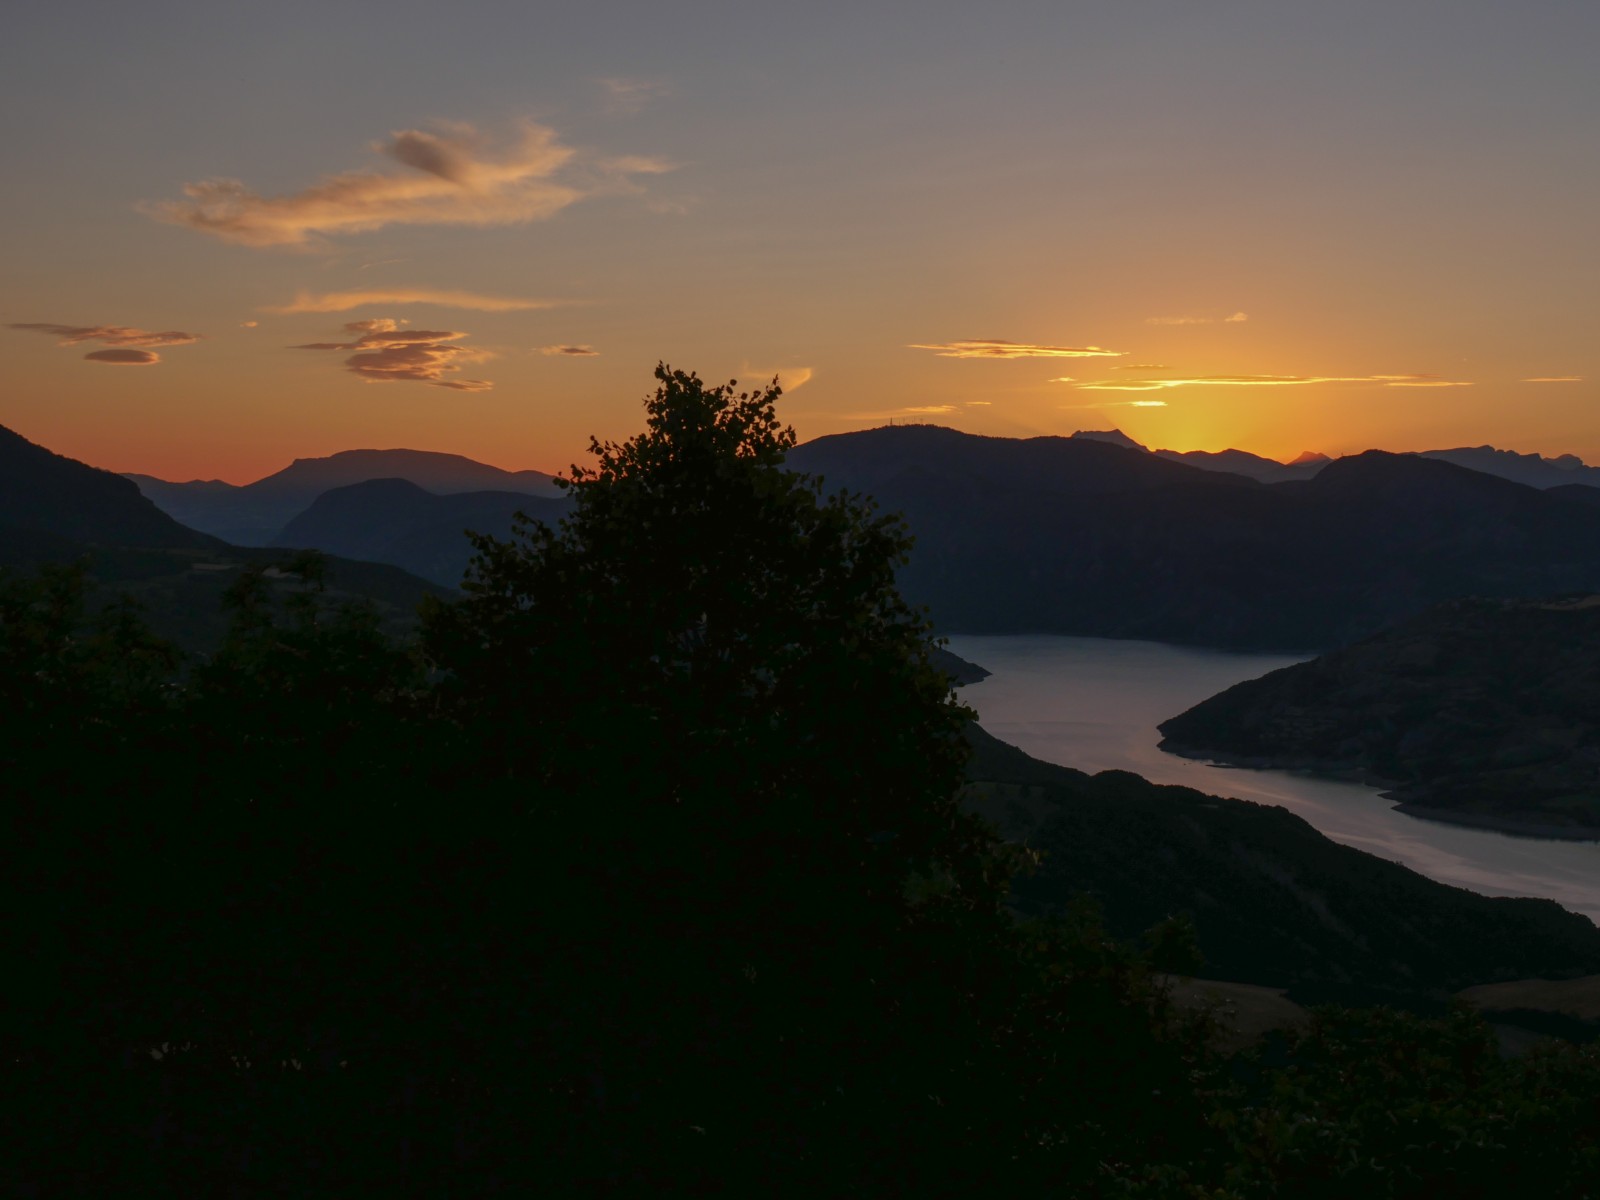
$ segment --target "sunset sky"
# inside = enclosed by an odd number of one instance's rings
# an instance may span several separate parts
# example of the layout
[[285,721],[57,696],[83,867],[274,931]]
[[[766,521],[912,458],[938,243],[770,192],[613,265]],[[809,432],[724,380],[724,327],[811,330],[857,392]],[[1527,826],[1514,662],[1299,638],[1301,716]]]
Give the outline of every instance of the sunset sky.
[[118,470],[247,482],[299,458],[366,446],[459,452],[503,467],[559,470],[583,456],[589,435],[630,437],[659,359],[714,380],[784,380],[780,412],[804,438],[906,419],[1013,437],[1117,426],[1152,447],[1293,454],[1485,444],[1600,461],[1600,5],[1593,0],[1453,0],[921,4],[606,3],[99,3],[13,4],[0,43],[0,373],[0,423],[63,453]]

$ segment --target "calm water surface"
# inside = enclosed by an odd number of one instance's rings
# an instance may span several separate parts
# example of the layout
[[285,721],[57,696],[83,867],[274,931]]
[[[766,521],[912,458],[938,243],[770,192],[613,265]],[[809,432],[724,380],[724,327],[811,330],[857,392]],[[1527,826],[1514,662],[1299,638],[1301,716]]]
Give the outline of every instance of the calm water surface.
[[1519,838],[1411,818],[1397,812],[1375,789],[1281,772],[1215,767],[1160,752],[1156,725],[1229,686],[1300,660],[1294,657],[1227,653],[1145,642],[1046,636],[959,636],[948,642],[953,652],[992,671],[991,677],[960,692],[989,732],[1040,759],[1086,771],[1129,770],[1150,780],[1289,808],[1332,839],[1403,864],[1434,879],[1486,894],[1547,897],[1600,922],[1600,844]]

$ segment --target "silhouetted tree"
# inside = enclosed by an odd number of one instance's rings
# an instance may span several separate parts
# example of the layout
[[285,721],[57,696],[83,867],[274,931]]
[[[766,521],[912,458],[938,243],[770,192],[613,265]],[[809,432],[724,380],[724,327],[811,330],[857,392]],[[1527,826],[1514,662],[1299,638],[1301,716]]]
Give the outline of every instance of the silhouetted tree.
[[643,434],[623,444],[593,443],[597,466],[572,469],[573,512],[556,528],[524,521],[509,542],[480,536],[463,603],[435,608],[426,621],[425,645],[447,678],[441,689],[478,751],[477,777],[552,840],[536,868],[552,876],[550,947],[574,993],[559,1002],[575,1086],[606,1094],[606,1138],[634,1120],[671,1142],[691,1127],[715,1131],[710,1146],[765,1146],[759,1153],[794,1158],[792,1140],[860,1120],[850,1139],[872,1145],[875,1126],[918,1119],[897,1106],[915,1091],[918,1110],[930,1108],[924,1063],[908,1047],[978,1031],[971,989],[951,988],[958,930],[975,945],[1000,935],[1006,863],[989,831],[959,807],[967,711],[929,660],[930,626],[898,596],[893,575],[911,546],[902,522],[782,466],[795,435],[775,417],[776,385],[747,394],[660,366]]

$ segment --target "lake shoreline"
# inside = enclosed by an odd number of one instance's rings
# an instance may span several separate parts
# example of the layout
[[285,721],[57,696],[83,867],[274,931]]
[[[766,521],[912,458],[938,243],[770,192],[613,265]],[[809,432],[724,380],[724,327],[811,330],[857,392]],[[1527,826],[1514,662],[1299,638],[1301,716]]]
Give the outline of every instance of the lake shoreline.
[[1448,809],[1415,802],[1405,798],[1405,785],[1363,769],[1339,765],[1321,760],[1284,757],[1231,755],[1223,752],[1162,740],[1157,746],[1162,752],[1222,769],[1284,772],[1309,778],[1356,784],[1377,789],[1383,798],[1394,801],[1392,809],[1414,819],[1486,831],[1513,837],[1543,841],[1549,840],[1584,843],[1600,842],[1600,828],[1582,825],[1563,825]]
[[1573,829],[1514,828],[1448,819],[1456,814],[1406,811],[1403,799],[1383,795],[1395,781],[1345,773],[1327,774],[1262,765],[1242,770],[1203,753],[1183,755],[1159,748],[1159,724],[1233,685],[1298,661],[1272,655],[1246,655],[1122,639],[964,635],[950,638],[951,651],[993,672],[981,685],[962,689],[962,697],[992,734],[1039,759],[1093,774],[1106,770],[1124,770],[1152,782],[1284,808],[1334,840],[1395,861],[1436,880],[1483,894],[1547,898],[1600,923],[1600,841],[1575,835]]

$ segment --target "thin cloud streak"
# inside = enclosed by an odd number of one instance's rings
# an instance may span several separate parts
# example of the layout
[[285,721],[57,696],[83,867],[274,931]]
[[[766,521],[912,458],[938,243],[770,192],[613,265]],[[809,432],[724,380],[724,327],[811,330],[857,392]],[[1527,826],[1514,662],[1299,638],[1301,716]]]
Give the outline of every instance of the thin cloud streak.
[[[1215,318],[1202,316],[1177,316],[1173,317],[1150,317],[1145,319],[1145,323],[1154,326],[1174,326],[1207,325],[1217,323]],[[1249,322],[1249,314],[1242,311],[1237,311],[1221,319],[1221,323],[1235,324]]]
[[110,325],[86,326],[74,326],[52,323],[30,323],[11,323],[8,328],[24,331],[41,333],[58,338],[58,345],[66,346],[90,342],[99,342],[108,346],[131,347],[159,347],[191,344],[201,340],[201,335],[178,331],[151,332],[130,327]]
[[321,293],[302,291],[287,305],[265,307],[261,311],[284,314],[344,312],[361,307],[383,304],[423,304],[486,312],[520,311],[561,307],[575,302],[561,300],[492,296],[460,290],[425,288],[371,288]]
[[1165,400],[1127,400],[1125,401],[1106,401],[1081,405],[1064,405],[1056,406],[1063,411],[1073,411],[1096,410],[1119,407],[1152,408],[1160,408],[1169,407]]
[[619,77],[606,77],[595,80],[607,94],[603,110],[608,114],[627,116],[635,115],[670,93],[670,88],[664,83],[643,79]]
[[1568,383],[1583,382],[1585,378],[1578,376],[1552,376],[1550,377],[1539,377],[1525,378],[1520,382],[1531,383]]
[[969,359],[1074,358],[1087,357],[1119,357],[1127,352],[1109,350],[1096,346],[1074,347],[1012,342],[998,339],[973,339],[931,344],[909,344],[908,348],[930,350],[942,357]]
[[538,348],[540,353],[547,356],[590,357],[597,357],[601,353],[588,344],[570,345],[561,345],[547,345]]
[[368,232],[395,225],[507,226],[548,219],[587,196],[605,193],[632,174],[670,169],[658,159],[614,158],[596,164],[603,180],[560,182],[554,177],[574,163],[578,152],[562,143],[553,129],[530,121],[520,123],[508,148],[496,153],[473,126],[441,123],[437,132],[413,129],[398,131],[372,148],[397,164],[402,170],[341,172],[297,193],[269,197],[254,191],[237,179],[216,178],[183,185],[184,199],[146,204],[140,210],[157,220],[198,231],[230,243],[254,247],[302,247],[320,244],[329,237]]
[[1450,387],[1473,386],[1472,381],[1453,381],[1427,375],[1379,375],[1346,377],[1269,375],[1235,375],[1166,379],[1101,380],[1075,384],[1079,390],[1127,391],[1139,392],[1188,387],[1225,386],[1301,386],[1321,384],[1369,384],[1388,387]]

